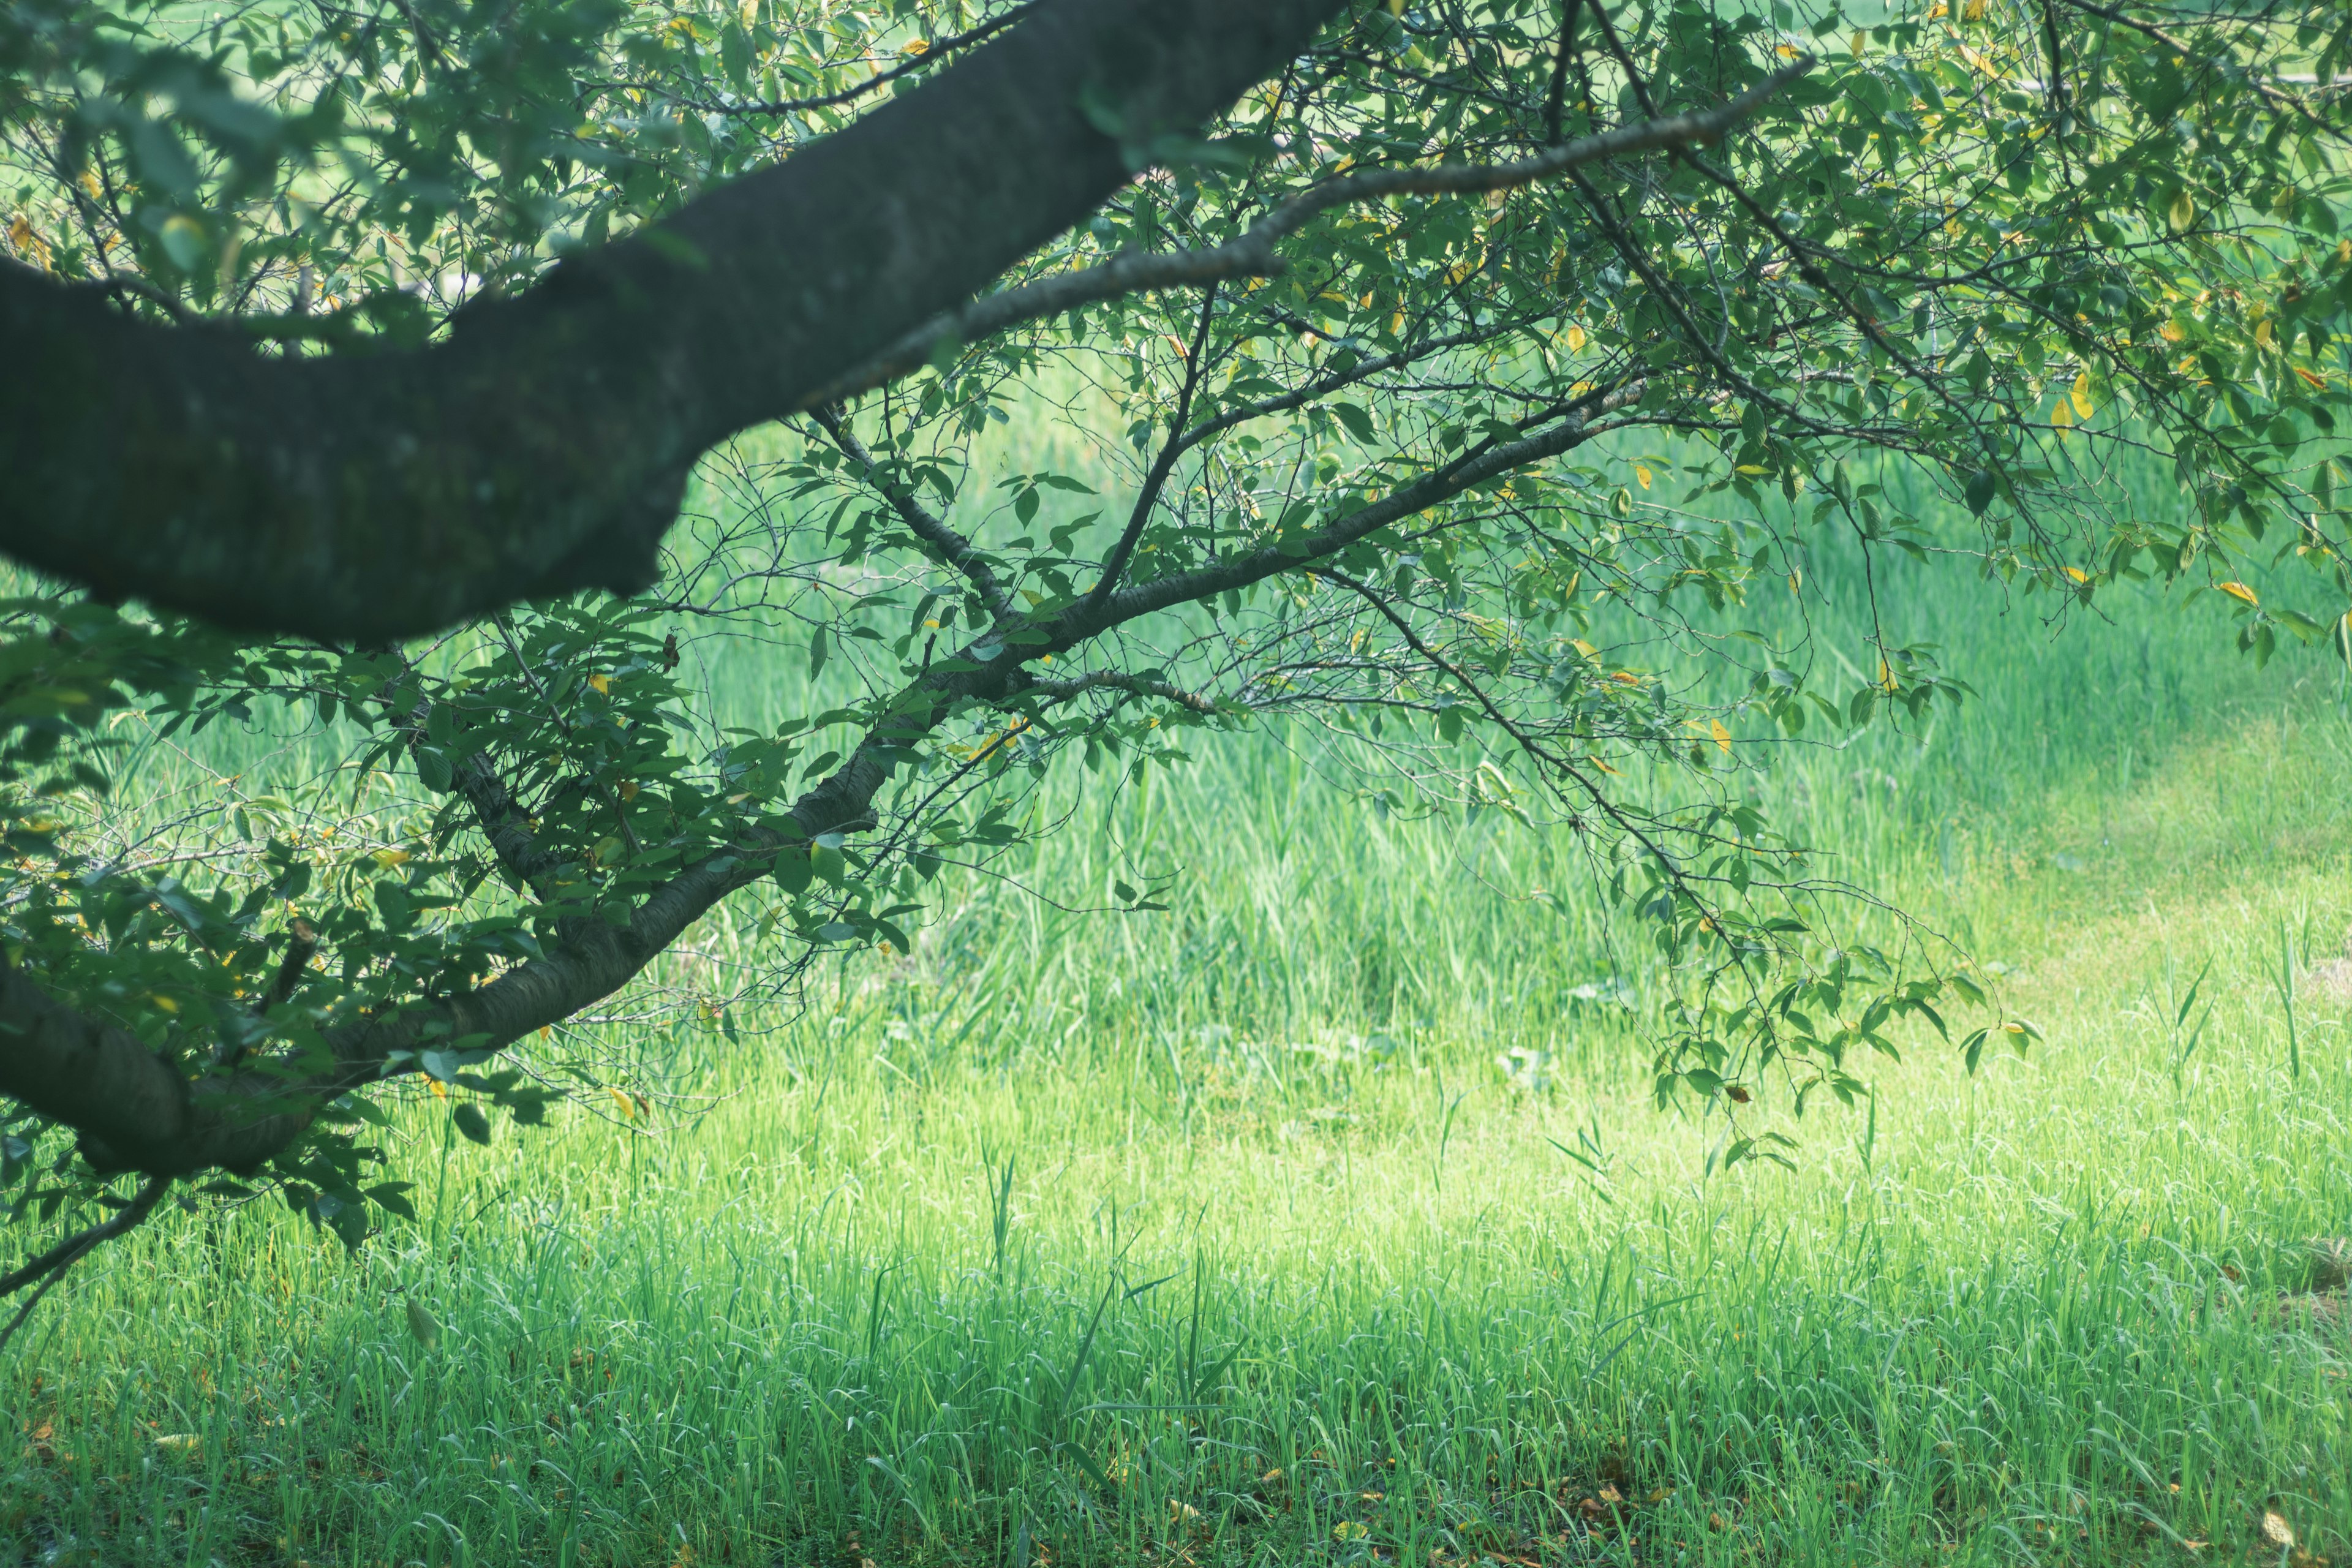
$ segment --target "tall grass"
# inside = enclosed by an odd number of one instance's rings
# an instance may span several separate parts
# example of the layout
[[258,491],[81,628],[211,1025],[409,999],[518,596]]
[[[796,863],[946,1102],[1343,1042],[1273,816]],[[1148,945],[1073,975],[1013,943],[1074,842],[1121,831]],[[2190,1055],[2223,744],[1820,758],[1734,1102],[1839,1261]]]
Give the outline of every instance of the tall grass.
[[[285,1212],[172,1215],[77,1272],[0,1365],[14,1423],[0,1471],[0,1541],[26,1561],[139,1563],[2145,1563],[2352,1552],[2352,1442],[2341,1298],[2314,1297],[2306,1238],[2352,1232],[2352,1079],[2343,1001],[2294,976],[2352,921],[2346,791],[2352,744],[2335,676],[2315,662],[2251,671],[2204,610],[2126,595],[2060,636],[1990,586],[1882,563],[1878,600],[1977,688],[1978,700],[1916,726],[1776,751],[1748,788],[1864,883],[1966,938],[2048,1040],[1968,1076],[1928,1032],[1873,1069],[1874,1099],[1765,1121],[1800,1140],[1794,1168],[1717,1166],[1721,1121],[1651,1108],[1644,1057],[1619,1000],[1642,976],[1562,839],[1497,817],[1380,816],[1296,729],[1230,736],[1115,795],[1050,778],[1040,808],[1071,819],[996,879],[945,879],[942,913],[910,955],[830,960],[797,1012],[622,1035],[655,1107],[587,1106],[477,1151],[429,1099],[400,1110],[395,1155],[420,1187],[423,1219],[352,1254]],[[249,737],[147,764],[158,786],[321,764],[327,753]],[[1858,659],[1864,604],[1851,559],[1825,557],[1816,636]],[[725,702],[791,704],[801,668],[748,652],[713,668]],[[1165,914],[1075,914],[1137,869],[1173,878]],[[712,920],[687,963],[740,960],[750,910]]]

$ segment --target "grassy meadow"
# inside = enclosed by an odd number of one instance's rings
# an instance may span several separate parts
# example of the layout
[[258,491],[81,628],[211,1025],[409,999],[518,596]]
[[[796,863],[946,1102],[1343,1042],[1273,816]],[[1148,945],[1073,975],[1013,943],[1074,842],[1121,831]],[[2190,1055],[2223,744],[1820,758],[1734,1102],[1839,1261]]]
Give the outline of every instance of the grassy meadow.
[[[1633,1015],[1648,982],[1565,842],[1496,816],[1378,815],[1299,729],[1202,738],[1194,764],[1109,796],[1048,781],[1069,819],[1004,880],[952,879],[915,953],[829,958],[798,1010],[742,1018],[740,1033],[607,1025],[600,1037],[651,1107],[583,1104],[478,1150],[427,1100],[404,1109],[399,1157],[423,1216],[352,1253],[280,1207],[170,1215],[76,1269],[1,1359],[0,1562],[171,1565],[745,1564],[2154,1563],[2352,1562],[2352,1315],[2315,1274],[2308,1239],[2352,1235],[2352,741],[2340,668],[2298,653],[2256,673],[2214,608],[2126,595],[2061,633],[1961,573],[1881,565],[1880,598],[1979,693],[1958,713],[1765,757],[1752,788],[1853,880],[1887,894],[1965,942],[2046,1043],[1969,1073],[1930,1032],[1865,1069],[1874,1098],[1764,1120],[1798,1140],[1791,1164],[1720,1167],[1721,1120],[1655,1107]],[[710,654],[731,702],[786,701],[798,689],[792,653]],[[1829,560],[1815,619],[1823,646],[1859,654],[1860,573]],[[1162,914],[1075,913],[1136,866],[1175,878]],[[151,761],[175,791],[217,789],[248,740]],[[742,962],[755,905],[699,931],[685,964]]]

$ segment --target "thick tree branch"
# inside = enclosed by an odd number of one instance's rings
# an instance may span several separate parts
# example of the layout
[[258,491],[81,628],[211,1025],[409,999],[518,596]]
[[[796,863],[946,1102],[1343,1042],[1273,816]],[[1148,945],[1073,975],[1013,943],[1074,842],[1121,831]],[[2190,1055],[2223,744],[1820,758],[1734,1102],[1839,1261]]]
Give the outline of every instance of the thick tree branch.
[[[1590,434],[1586,417],[1571,416],[1535,437],[1483,447],[1318,531],[1290,549],[1269,547],[1217,565],[1127,586],[1099,603],[1086,600],[1036,624],[1047,640],[1009,648],[992,632],[907,688],[846,760],[793,805],[798,837],[761,828],[688,867],[643,900],[622,926],[591,919],[565,921],[551,948],[466,994],[328,1026],[325,1062],[281,1060],[191,1082],[178,1064],[121,1027],[68,1007],[13,967],[0,968],[0,1091],[80,1131],[94,1164],[175,1176],[211,1167],[249,1170],[295,1142],[327,1100],[373,1082],[405,1054],[458,1039],[476,1048],[499,1050],[616,992],[724,897],[772,873],[776,858],[819,836],[872,827],[874,803],[888,779],[939,721],[967,700],[992,701],[1040,685],[1024,665],[1155,610],[1318,563],[1376,531],[1511,471],[1572,448]],[[1144,690],[1202,710],[1188,694],[1103,676],[1080,682]],[[1638,383],[1591,401],[1589,415],[1638,397]]]
[[[525,295],[461,310],[447,341],[420,349],[315,358],[260,353],[232,326],[180,328],[125,318],[96,286],[70,286],[10,262],[0,272],[0,551],[110,595],[135,595],[241,627],[310,635],[342,645],[392,640],[458,623],[522,597],[648,583],[692,464],[726,435],[803,407],[821,386],[977,289],[1087,214],[1130,176],[1121,143],[1194,129],[1305,47],[1339,0],[1048,0],[1031,16],[932,79],[780,164],[707,194],[642,234],[563,262]],[[1118,115],[1122,136],[1102,131],[1088,113]]]

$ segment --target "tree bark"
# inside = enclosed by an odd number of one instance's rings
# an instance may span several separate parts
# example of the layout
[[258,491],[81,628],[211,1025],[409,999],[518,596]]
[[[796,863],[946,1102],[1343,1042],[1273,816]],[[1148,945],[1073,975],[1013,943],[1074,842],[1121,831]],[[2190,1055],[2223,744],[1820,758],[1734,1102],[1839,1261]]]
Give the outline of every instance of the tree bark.
[[520,599],[593,587],[642,588],[698,456],[730,433],[784,414],[1080,220],[1131,174],[1124,148],[1198,126],[1305,46],[1338,0],[1052,0],[1034,16],[926,84],[782,163],[701,196],[648,231],[560,264],[529,293],[461,310],[446,341],[413,350],[305,358],[255,352],[232,325],[172,326],[126,317],[100,291],[0,262],[0,551],[114,597],[135,596],[241,628],[367,644],[429,633]]

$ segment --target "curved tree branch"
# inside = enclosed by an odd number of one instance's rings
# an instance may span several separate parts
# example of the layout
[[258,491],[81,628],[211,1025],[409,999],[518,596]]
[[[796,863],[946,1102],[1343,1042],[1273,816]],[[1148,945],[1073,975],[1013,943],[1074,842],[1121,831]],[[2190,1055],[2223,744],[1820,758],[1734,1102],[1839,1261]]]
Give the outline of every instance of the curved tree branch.
[[174,327],[124,317],[99,286],[66,284],[14,263],[0,266],[0,551],[113,596],[137,595],[239,627],[305,634],[346,645],[421,635],[531,595],[646,584],[695,459],[728,434],[802,407],[821,386],[978,289],[1091,211],[1131,174],[1121,147],[1198,126],[1305,47],[1339,0],[1053,0],[960,63],[785,162],[701,196],[647,231],[562,263],[527,294],[461,310],[446,342],[405,351],[305,358],[257,353],[233,326]]

